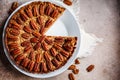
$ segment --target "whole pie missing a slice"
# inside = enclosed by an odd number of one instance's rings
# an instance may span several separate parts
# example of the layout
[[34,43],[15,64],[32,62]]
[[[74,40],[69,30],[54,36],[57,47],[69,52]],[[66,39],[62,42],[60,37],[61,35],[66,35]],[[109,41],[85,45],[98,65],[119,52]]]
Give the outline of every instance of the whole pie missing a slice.
[[71,37],[65,36],[67,37],[57,36],[48,36],[43,34],[50,28],[50,27],[62,14],[65,10],[65,8],[61,7],[49,2],[33,2],[23,7],[18,11],[14,14],[10,20],[6,29],[5,40],[6,47],[11,59],[22,69],[26,70],[26,71],[34,73],[47,73],[55,70],[63,66],[65,66],[64,65],[72,55],[74,51],[77,40],[77,37]]

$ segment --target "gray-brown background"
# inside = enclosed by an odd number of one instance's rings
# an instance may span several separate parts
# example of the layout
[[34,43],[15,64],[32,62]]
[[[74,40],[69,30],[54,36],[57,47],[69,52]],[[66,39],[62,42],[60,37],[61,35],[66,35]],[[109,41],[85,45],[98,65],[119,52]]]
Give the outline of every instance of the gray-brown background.
[[[104,41],[100,45],[96,47],[92,55],[86,58],[82,59],[81,60],[81,64],[77,67],[81,70],[80,71],[79,75],[76,75],[76,80],[120,80],[120,32],[120,23],[119,8],[120,2],[119,4],[117,0],[80,0],[80,7],[79,7],[81,10],[79,16],[79,23],[83,24],[84,27],[87,32],[93,33],[99,37],[104,38]],[[1,47],[0,60],[0,80],[42,80],[40,79],[36,79],[28,77],[20,73],[13,68],[9,63],[4,55],[2,48]],[[30,0],[0,0],[0,27],[2,28],[7,17],[8,17],[8,15],[7,13],[12,3],[12,2],[17,1],[21,4],[24,2],[28,1]],[[44,80],[59,80],[63,79],[64,80],[68,80],[68,73],[71,71],[65,71],[65,72],[55,77],[47,79],[41,79]],[[95,65],[95,69],[91,72],[90,73],[86,72],[86,67],[90,65],[90,64],[94,64]],[[2,34],[2,29],[0,31]],[[2,43],[1,40],[0,42]]]

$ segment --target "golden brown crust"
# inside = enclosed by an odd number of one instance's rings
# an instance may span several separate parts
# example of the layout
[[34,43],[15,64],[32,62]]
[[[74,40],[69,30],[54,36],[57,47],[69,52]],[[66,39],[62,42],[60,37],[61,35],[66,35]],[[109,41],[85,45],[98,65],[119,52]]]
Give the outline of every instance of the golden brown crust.
[[56,20],[64,11],[65,9],[49,2],[34,2],[30,4],[27,4],[29,5],[23,7],[17,12],[13,15],[9,22],[5,32],[5,43],[7,50],[9,53],[10,57],[18,66],[26,71],[34,73],[47,73],[55,70],[63,66],[72,55],[74,51],[77,40],[77,38],[76,37],[72,37],[50,36],[45,36],[44,34]]

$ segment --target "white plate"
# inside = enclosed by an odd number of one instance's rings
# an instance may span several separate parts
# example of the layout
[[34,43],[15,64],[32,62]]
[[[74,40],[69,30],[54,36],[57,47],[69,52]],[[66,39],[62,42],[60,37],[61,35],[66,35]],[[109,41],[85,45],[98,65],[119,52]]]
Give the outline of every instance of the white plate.
[[75,59],[78,53],[79,53],[80,45],[80,31],[79,26],[74,16],[66,6],[66,5],[63,4],[63,3],[53,0],[55,1],[51,0],[41,0],[44,1],[48,1],[58,5],[61,6],[65,7],[66,9],[64,13],[53,25],[47,32],[46,35],[59,36],[77,36],[78,38],[78,39],[77,43],[76,48],[73,55],[67,62],[64,66],[59,69],[49,73],[44,74],[40,74],[30,73],[25,71],[21,69],[17,66],[15,65],[14,61],[12,61],[7,51],[5,45],[5,41],[4,43],[5,39],[5,30],[10,19],[15,12],[16,12],[22,7],[34,1],[27,2],[20,6],[11,14],[7,20],[5,25],[4,27],[2,39],[3,43],[4,51],[7,57],[10,62],[17,70],[26,75],[31,77],[38,78],[47,78],[55,76],[65,71],[72,63]]

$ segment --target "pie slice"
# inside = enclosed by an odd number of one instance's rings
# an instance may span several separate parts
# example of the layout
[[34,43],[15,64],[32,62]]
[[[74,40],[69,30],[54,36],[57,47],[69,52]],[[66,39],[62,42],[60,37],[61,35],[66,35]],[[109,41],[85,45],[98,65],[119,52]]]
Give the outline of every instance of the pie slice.
[[36,73],[47,73],[55,70],[65,65],[65,64],[72,55],[75,49],[75,46],[77,42],[77,37],[71,37],[65,36],[67,37],[59,36],[48,36],[44,35],[44,34],[59,17],[61,15],[62,15],[65,9],[66,8],[61,7],[49,2],[34,2],[32,3],[27,5],[23,7],[17,12],[13,15],[9,22],[5,32],[5,41],[6,47],[11,59],[22,69],[23,69],[29,72]]

